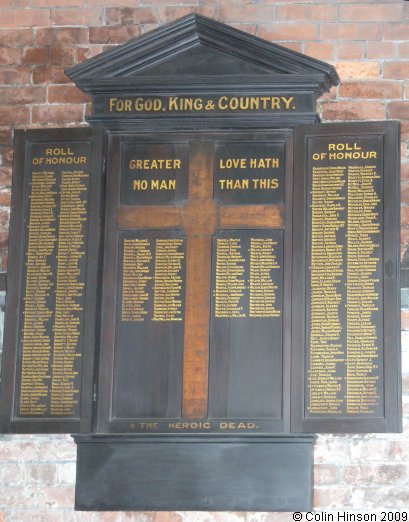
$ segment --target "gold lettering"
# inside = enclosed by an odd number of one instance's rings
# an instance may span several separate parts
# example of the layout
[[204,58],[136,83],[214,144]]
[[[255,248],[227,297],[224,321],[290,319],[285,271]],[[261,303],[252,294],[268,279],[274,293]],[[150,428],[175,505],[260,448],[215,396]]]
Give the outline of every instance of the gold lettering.
[[259,169],[274,168],[278,168],[279,166],[279,159],[277,158],[250,158],[250,167],[252,168]]
[[269,179],[261,179],[255,178],[252,180],[253,184],[253,188],[256,189],[276,189],[279,187],[279,183],[277,178]]
[[218,108],[221,110],[226,110],[228,107],[228,98],[227,96],[223,96],[219,98],[218,104]]
[[222,157],[219,161],[219,165],[220,169],[230,169],[234,168],[235,169],[239,168],[243,169],[247,167],[247,159],[245,158],[232,158],[222,159]]
[[69,147],[67,149],[61,148],[46,149],[45,151],[45,155],[51,155],[58,156],[60,155],[65,156],[70,155],[74,155],[74,154]]
[[236,180],[230,179],[220,179],[222,180],[218,180],[221,189],[233,190],[236,189],[248,189],[249,187],[249,179],[234,179]]
[[133,180],[133,190],[147,190],[148,186],[148,184],[147,180]]
[[154,190],[175,190],[176,188],[176,182],[175,178],[170,180],[151,180],[151,189]]
[[129,163],[129,168],[132,170],[157,170],[161,169],[170,170],[176,170],[181,168],[181,159],[143,159],[131,159]]
[[[288,97],[290,98],[283,97],[281,98],[284,103],[285,107],[285,109],[289,110],[291,108],[291,104],[294,99],[294,97]],[[295,105],[293,105],[292,108],[295,109]]]
[[328,150],[331,151],[331,150],[336,151],[345,151],[362,150],[362,149],[357,143],[353,143],[353,145],[351,145],[347,143],[332,143],[328,144]]

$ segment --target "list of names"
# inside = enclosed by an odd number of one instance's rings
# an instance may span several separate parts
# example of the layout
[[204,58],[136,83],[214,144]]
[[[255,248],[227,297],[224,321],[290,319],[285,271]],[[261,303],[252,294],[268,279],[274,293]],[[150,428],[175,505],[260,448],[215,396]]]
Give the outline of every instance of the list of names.
[[26,234],[23,327],[21,334],[21,347],[22,355],[20,368],[18,416],[62,417],[79,416],[82,345],[81,339],[84,321],[85,249],[87,230],[89,175],[84,169],[87,159],[86,152],[87,144],[71,144],[67,148],[65,144],[48,150],[43,146],[32,146],[32,164],[47,163],[47,170],[32,170],[29,188],[29,205]]
[[214,314],[216,318],[268,318],[281,317],[282,270],[282,247],[281,240],[246,231],[231,233],[215,239],[215,249]]
[[[382,189],[380,169],[373,152],[367,161],[362,161],[363,154],[355,161],[334,161],[330,164],[313,166],[311,174],[310,219],[309,322],[310,326],[308,368],[308,414],[313,415],[374,415],[382,412],[382,323],[381,312],[382,294],[380,282],[382,262],[381,253],[382,232],[381,228],[382,210],[381,199]],[[356,149],[360,151],[365,147],[355,144]]]
[[142,322],[146,320],[159,321],[183,321],[184,276],[185,252],[185,238],[174,238],[154,237],[155,233],[144,232],[138,237],[128,237],[123,240],[122,278],[121,285],[122,294],[121,315],[121,322]]

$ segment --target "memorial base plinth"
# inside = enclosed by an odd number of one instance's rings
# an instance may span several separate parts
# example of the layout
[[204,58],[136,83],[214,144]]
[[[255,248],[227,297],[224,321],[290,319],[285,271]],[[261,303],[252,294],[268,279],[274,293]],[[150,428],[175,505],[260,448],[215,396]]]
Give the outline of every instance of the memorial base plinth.
[[191,511],[303,511],[312,509],[313,467],[313,450],[315,435],[223,435],[188,435],[74,435],[77,448],[76,510]]

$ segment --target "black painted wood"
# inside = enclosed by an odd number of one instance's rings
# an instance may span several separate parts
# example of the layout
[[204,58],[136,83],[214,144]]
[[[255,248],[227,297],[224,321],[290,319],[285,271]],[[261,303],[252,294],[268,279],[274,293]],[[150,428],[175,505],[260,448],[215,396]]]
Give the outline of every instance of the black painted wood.
[[[172,133],[114,134],[110,136],[108,157],[105,260],[102,307],[102,331],[98,385],[98,416],[97,433],[246,433],[280,433],[289,429],[289,373],[291,350],[291,309],[289,305],[291,292],[291,272],[285,268],[291,266],[292,244],[292,132],[210,132],[197,130],[193,133]],[[121,179],[125,175],[130,155],[125,162],[122,157],[129,151],[139,150],[139,158],[150,157],[152,148],[165,147],[169,150],[189,148],[189,143],[201,141],[211,145],[215,151],[220,143],[225,148],[232,144],[232,157],[240,157],[238,144],[250,159],[252,147],[260,154],[259,144],[263,142],[263,150],[269,150],[271,157],[278,157],[281,163],[278,169],[268,169],[269,173],[277,171],[284,208],[278,206],[283,216],[275,222],[261,225],[257,231],[246,225],[246,205],[237,205],[237,209],[242,213],[242,230],[232,232],[225,230],[223,235],[243,236],[248,250],[251,237],[263,237],[276,239],[280,269],[273,277],[277,287],[277,303],[281,311],[281,317],[216,320],[220,323],[218,328],[213,327],[209,338],[211,365],[209,388],[211,404],[208,417],[197,419],[180,419],[181,349],[181,325],[161,325],[151,321],[152,312],[145,322],[133,323],[120,322],[121,304],[122,243],[124,239],[153,237],[155,232],[136,220],[121,231],[121,224],[118,220],[120,210],[130,211],[134,208],[156,215],[163,209],[162,205],[155,208],[156,199],[148,195],[146,202],[155,206],[121,205]],[[153,218],[153,228],[162,229],[162,237],[184,235],[182,223],[173,224]],[[182,200],[166,206],[172,208],[181,216],[186,202]],[[185,184],[196,184],[194,172],[186,173]],[[153,307],[153,294],[150,290],[147,310]],[[227,361],[230,376],[224,373],[222,361]],[[215,201],[226,209],[231,207],[215,197]],[[277,200],[276,195],[265,199],[273,205]],[[249,307],[249,289],[246,293],[246,314]],[[249,254],[247,258],[247,280],[249,275]],[[251,198],[248,205],[254,205]]]
[[[182,233],[173,231],[138,231],[121,232],[118,237],[119,257],[118,284],[118,308],[116,324],[116,349],[113,373],[114,387],[112,401],[112,416],[118,421],[139,418],[181,418],[182,373],[183,363],[182,359],[183,347],[185,274],[186,241]],[[181,268],[178,274],[181,280],[180,297],[181,303],[177,321],[169,321],[155,320],[154,299],[155,285],[159,285],[159,279],[164,277],[156,267],[157,259],[155,245],[158,240],[178,240],[182,245],[177,249],[184,258],[180,261]],[[141,306],[143,314],[135,314],[134,310],[125,311],[124,286],[124,245],[126,241],[130,242],[135,241],[143,242],[151,260],[139,269],[150,279],[142,284],[143,288],[136,286],[134,281],[130,290],[134,294],[146,293],[147,299]],[[132,315],[138,315],[140,320],[132,320]],[[131,262],[136,263],[136,254]],[[167,270],[167,266],[162,266],[162,270]]]
[[[94,360],[96,333],[100,247],[100,231],[103,214],[101,203],[102,177],[102,154],[103,134],[102,130],[84,129],[68,129],[15,131],[15,144],[10,233],[8,284],[2,371],[0,419],[1,432],[87,432],[91,431]],[[46,410],[45,414],[25,415],[19,412],[23,347],[24,297],[27,283],[28,227],[33,226],[29,212],[31,187],[33,182],[32,175],[33,170],[55,172],[55,207],[54,211],[55,227],[59,227],[60,198],[59,194],[63,171],[71,172],[76,167],[72,165],[50,164],[47,170],[47,161],[62,157],[69,148],[73,155],[82,155],[86,160],[86,167],[81,166],[90,176],[83,185],[81,198],[86,214],[86,220],[83,225],[84,252],[78,263],[78,282],[85,285],[76,301],[79,310],[72,313],[79,325],[79,337],[75,349],[81,358],[81,364],[74,364],[73,369],[78,372],[74,379],[74,386],[80,390],[78,397],[79,403],[73,407],[73,414],[50,414],[51,381],[44,380],[44,385],[47,389]],[[52,286],[46,296],[47,306],[54,314],[57,283],[57,265],[63,267],[61,257],[58,261],[58,239],[52,253],[47,258]],[[55,320],[54,316],[44,321],[44,334],[50,341],[49,372],[54,358],[53,341]],[[47,154],[46,149],[61,148],[64,154]],[[30,247],[33,256],[41,245]],[[46,189],[43,197],[49,197],[53,192]],[[42,158],[43,163],[36,165],[37,158]],[[65,270],[61,267],[61,278],[65,277]],[[44,344],[40,350],[48,350]],[[43,230],[48,233],[49,227]]]
[[[335,68],[328,64],[266,41],[197,14],[192,14],[100,55],[68,69],[66,73],[82,90],[93,96],[93,114],[88,120],[93,123],[102,124],[111,129],[136,129],[143,122],[161,129],[193,129],[205,119],[207,128],[224,128],[229,121],[229,126],[245,126],[249,128],[264,128],[275,124],[292,126],[296,122],[313,123],[317,118],[315,104],[317,97],[339,81]],[[259,105],[248,106],[250,98],[263,98]],[[158,121],[163,122],[165,126],[157,127]]]
[[175,436],[118,436],[76,436],[77,450],[77,469],[76,510],[95,510],[170,511],[177,510],[200,511],[306,511],[312,509],[312,452],[315,435],[291,435],[247,437],[243,436],[212,437],[200,436],[179,437]]
[[[282,420],[283,414],[282,400],[283,378],[283,327],[284,305],[283,301],[284,271],[284,262],[283,248],[284,230],[241,230],[239,231],[220,231],[213,239],[212,301],[210,347],[209,398],[209,418],[273,420]],[[268,276],[275,287],[276,300],[274,307],[279,316],[271,317],[252,316],[250,300],[254,298],[250,285],[258,284],[251,281],[250,271],[252,244],[252,239],[275,242],[272,251],[279,268],[268,271]],[[231,272],[241,268],[244,273],[237,278],[243,281],[245,288],[240,292],[233,283],[218,289],[216,285],[218,270],[225,270],[223,263],[217,263],[219,241],[234,241],[242,263],[237,263],[231,268]],[[223,310],[216,309],[217,301],[223,301],[221,306],[229,300],[224,297],[217,298],[218,292],[237,293],[242,294],[235,307],[244,317],[223,317]],[[263,306],[257,306],[265,311],[267,307]],[[269,295],[267,306],[272,301]],[[262,291],[257,287],[259,297]],[[265,290],[268,283],[263,282]],[[257,269],[253,269],[255,273],[257,278]]]
[[[363,123],[328,124],[297,127],[295,135],[295,147],[297,158],[295,167],[294,210],[293,333],[292,398],[292,430],[307,432],[393,432],[401,430],[400,313],[399,256],[399,124],[395,122],[369,122]],[[374,297],[362,296],[364,305],[357,303],[358,308],[373,306],[370,321],[374,332],[348,333],[347,312],[357,298],[347,297],[351,283],[346,278],[349,248],[345,230],[338,230],[335,242],[344,253],[339,279],[335,286],[340,302],[335,320],[332,337],[337,337],[335,326],[340,325],[339,340],[327,339],[327,351],[333,353],[335,343],[339,345],[336,363],[329,379],[331,386],[339,379],[339,390],[333,402],[339,401],[338,405],[325,410],[310,409],[309,396],[314,387],[309,378],[310,356],[311,309],[320,305],[319,301],[311,302],[311,239],[312,235],[311,194],[318,194],[321,188],[311,185],[312,166],[326,168],[332,166],[346,167],[342,175],[344,186],[333,192],[345,199],[334,201],[334,205],[340,202],[339,219],[348,224],[348,201],[360,187],[348,189],[348,168],[363,165],[373,165],[379,178],[373,180],[372,187],[366,187],[362,203],[362,215],[366,217],[365,198],[376,214],[371,218],[374,228],[371,234],[373,250],[370,254],[375,264],[370,278],[374,286]],[[366,344],[358,358],[363,365],[372,356],[367,382],[356,371],[350,375],[359,381],[348,385],[346,378],[347,366],[353,354],[347,351],[348,342],[358,343],[360,334],[364,338],[372,334],[374,346],[368,356]],[[348,407],[347,388],[353,385],[364,406],[351,402]],[[373,158],[361,159],[360,149],[374,152]],[[351,158],[342,159],[344,144],[349,145]],[[334,159],[329,156],[330,144],[339,145],[333,154],[341,154]],[[377,382],[368,396],[364,388],[371,390],[370,378]],[[332,356],[322,353],[321,357],[322,365]],[[332,265],[327,267],[325,274],[338,269]],[[353,272],[360,270],[361,266],[353,266]],[[315,238],[323,231],[315,229]],[[317,154],[316,159],[312,160],[312,154]],[[347,334],[354,337],[348,341]],[[332,261],[328,252],[328,262]]]

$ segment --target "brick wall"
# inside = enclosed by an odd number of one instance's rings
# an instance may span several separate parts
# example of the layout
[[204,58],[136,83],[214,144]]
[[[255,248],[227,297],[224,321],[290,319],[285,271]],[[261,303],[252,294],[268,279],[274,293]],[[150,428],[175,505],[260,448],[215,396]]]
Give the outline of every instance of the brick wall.
[[[215,18],[249,32],[334,64],[342,78],[342,84],[321,100],[320,107],[324,121],[379,119],[402,119],[402,254],[403,296],[402,325],[404,384],[404,434],[353,436],[320,436],[316,447],[315,464],[315,507],[322,510],[343,509],[352,512],[356,510],[407,509],[409,504],[409,166],[407,149],[409,137],[409,3],[402,0],[309,0],[47,0],[0,0],[0,259],[2,268],[6,270],[12,151],[11,146],[12,128],[50,125],[61,126],[82,123],[88,110],[87,98],[70,83],[63,73],[64,67],[79,62],[113,46],[193,11]],[[68,436],[0,436],[0,521],[68,521],[113,520],[170,521],[243,521],[292,520],[290,515],[264,514],[194,514],[74,513],[72,509],[75,465],[75,447]]]

